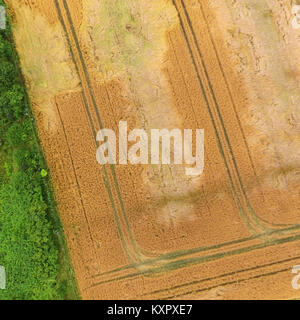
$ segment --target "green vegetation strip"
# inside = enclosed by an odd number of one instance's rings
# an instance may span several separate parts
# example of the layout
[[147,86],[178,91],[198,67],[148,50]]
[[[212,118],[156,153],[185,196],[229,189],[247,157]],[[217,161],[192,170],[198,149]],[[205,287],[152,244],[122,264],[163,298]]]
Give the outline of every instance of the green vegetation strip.
[[[17,299],[21,300],[42,299],[79,299],[78,292],[64,237],[63,229],[58,218],[56,206],[47,167],[39,140],[37,131],[19,65],[19,60],[13,42],[11,29],[9,24],[5,30],[0,30],[0,264],[6,268],[6,290],[0,290],[0,300],[6,300]],[[5,4],[0,0],[0,6]]]

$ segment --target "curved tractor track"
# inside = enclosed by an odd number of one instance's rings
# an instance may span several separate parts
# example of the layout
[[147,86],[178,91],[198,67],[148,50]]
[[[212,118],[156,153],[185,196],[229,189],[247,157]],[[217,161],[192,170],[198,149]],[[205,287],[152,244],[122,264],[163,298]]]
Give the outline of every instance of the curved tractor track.
[[[292,151],[299,145],[299,136],[291,119],[298,117],[293,108],[300,101],[299,88],[300,62],[295,63],[299,33],[290,29],[285,17],[290,8],[289,1],[282,1],[282,6],[274,5],[272,0],[248,2],[244,7],[232,1],[184,0],[132,1],[40,0],[8,0],[17,46],[50,170],[60,213],[80,291],[84,299],[230,299],[295,298],[298,294],[291,286],[291,270],[300,260],[300,222],[297,172],[300,157]],[[96,160],[97,134],[100,129],[111,128],[118,132],[118,123],[125,119],[131,128],[205,128],[205,167],[203,175],[198,180],[190,180],[174,167],[115,165],[100,166]],[[289,61],[297,70],[292,72],[280,71],[281,61]],[[282,42],[289,38],[289,48]],[[271,56],[271,52],[277,52],[278,58]],[[289,133],[289,143],[286,137],[282,132]],[[294,156],[285,158],[287,151]],[[262,33],[269,32],[268,40]]]

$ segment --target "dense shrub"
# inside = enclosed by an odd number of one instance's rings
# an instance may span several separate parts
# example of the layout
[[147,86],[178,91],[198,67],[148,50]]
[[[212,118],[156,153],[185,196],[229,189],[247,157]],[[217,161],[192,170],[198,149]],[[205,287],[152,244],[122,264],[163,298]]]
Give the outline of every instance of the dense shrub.
[[[18,59],[12,43],[12,37],[9,29],[0,31],[0,264],[6,268],[7,276],[7,290],[0,290],[0,299],[60,299],[67,298],[67,293],[68,286],[74,286],[70,278],[61,275],[61,265],[59,259],[59,251],[62,247],[57,235],[61,231],[58,223],[54,221],[51,215],[53,208],[51,201],[51,191],[47,182],[47,172],[43,158],[40,152],[23,84],[18,67]],[[0,0],[0,6],[4,3]]]

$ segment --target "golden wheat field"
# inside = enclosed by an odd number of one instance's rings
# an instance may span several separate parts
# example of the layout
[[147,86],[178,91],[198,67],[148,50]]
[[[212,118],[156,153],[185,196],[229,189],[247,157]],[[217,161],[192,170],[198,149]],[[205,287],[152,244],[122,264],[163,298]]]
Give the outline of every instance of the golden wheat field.
[[[291,286],[293,265],[300,265],[300,198],[299,194],[300,136],[300,30],[292,27],[292,2],[288,0],[71,0],[7,0],[12,21],[14,37],[50,172],[58,207],[81,296],[86,299],[296,299],[300,294]],[[101,166],[96,160],[97,132],[107,127],[118,133],[119,121],[127,121],[129,129],[172,128],[205,129],[205,163],[203,173],[196,177],[186,176],[181,165],[133,165],[109,164]]]

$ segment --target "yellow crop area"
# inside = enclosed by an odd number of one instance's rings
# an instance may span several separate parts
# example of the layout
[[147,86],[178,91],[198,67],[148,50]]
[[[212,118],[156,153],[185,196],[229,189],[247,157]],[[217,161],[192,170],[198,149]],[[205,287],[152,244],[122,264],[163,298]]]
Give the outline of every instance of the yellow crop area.
[[[291,0],[236,0],[52,0],[8,0],[16,46],[53,185],[56,200],[80,293],[83,299],[298,299],[300,293],[291,286],[293,266],[300,264],[300,208],[299,185],[300,147],[299,125],[300,81],[299,29],[291,27]],[[204,168],[200,175],[186,175],[186,166],[178,164],[98,164],[96,154],[99,144],[99,130],[107,127],[118,134],[120,121],[128,121],[128,131],[139,128],[148,133],[153,129],[204,129]]]

